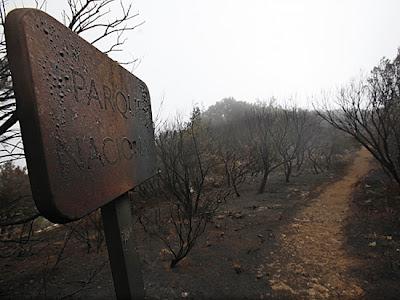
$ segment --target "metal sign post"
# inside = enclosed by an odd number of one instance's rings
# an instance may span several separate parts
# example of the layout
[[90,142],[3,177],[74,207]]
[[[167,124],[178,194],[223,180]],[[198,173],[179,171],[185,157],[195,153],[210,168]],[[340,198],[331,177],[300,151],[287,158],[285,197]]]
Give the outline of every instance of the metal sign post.
[[143,297],[144,293],[138,259],[134,249],[129,200],[126,193],[155,173],[155,160],[154,133],[149,94],[146,84],[123,68],[49,15],[34,9],[17,9],[8,14],[5,26],[8,58],[12,75],[18,113],[33,196],[39,210],[43,216],[56,223],[65,223],[79,219],[101,207],[107,243],[117,297],[122,299]]
[[140,299],[144,298],[144,286],[142,276],[140,272],[140,262],[135,249],[133,233],[133,228],[130,204],[128,194],[125,194],[102,207],[101,211],[103,219],[104,230],[108,249],[109,256],[114,282],[115,291],[118,299]]

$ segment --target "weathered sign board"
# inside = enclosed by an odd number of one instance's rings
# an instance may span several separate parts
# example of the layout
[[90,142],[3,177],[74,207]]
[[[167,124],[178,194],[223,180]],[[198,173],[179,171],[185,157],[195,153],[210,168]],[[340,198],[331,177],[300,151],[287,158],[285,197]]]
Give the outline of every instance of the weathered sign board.
[[149,91],[144,83],[49,15],[34,9],[16,9],[7,16],[5,28],[8,55],[17,103],[17,112],[20,123],[33,197],[41,214],[53,222],[64,223],[78,219],[101,207],[105,233],[117,299],[141,299],[145,296],[139,258],[135,250],[130,201],[127,192],[135,186],[152,176],[155,172],[155,157],[154,136]]
[[39,210],[45,217],[54,222],[63,223],[78,219],[118,197],[154,174],[154,132],[151,112],[149,92],[144,82],[137,78],[56,20],[41,11],[33,9],[17,9],[8,14],[5,28],[8,55],[17,102],[17,109],[34,199]]

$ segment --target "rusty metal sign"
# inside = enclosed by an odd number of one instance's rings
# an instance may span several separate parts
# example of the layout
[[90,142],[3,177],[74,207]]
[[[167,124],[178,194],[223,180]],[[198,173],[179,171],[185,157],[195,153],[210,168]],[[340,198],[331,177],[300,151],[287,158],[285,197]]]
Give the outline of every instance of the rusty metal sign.
[[145,83],[130,73],[49,15],[34,9],[18,9],[11,12],[7,17],[5,29],[8,55],[17,102],[17,109],[34,199],[40,212],[51,221],[62,223],[78,219],[118,197],[153,175],[155,162],[154,136],[149,93]]

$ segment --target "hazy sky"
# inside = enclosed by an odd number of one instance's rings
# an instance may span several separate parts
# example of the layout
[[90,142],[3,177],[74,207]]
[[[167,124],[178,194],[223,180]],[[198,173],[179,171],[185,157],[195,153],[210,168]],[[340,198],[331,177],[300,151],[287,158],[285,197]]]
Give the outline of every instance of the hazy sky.
[[[130,33],[123,52],[112,57],[128,61],[134,56],[142,61],[132,72],[147,83],[152,97],[153,111],[157,111],[160,103],[164,98],[163,116],[174,115],[177,111],[186,114],[194,103],[206,107],[225,97],[234,97],[239,100],[253,101],[257,99],[269,99],[272,95],[282,99],[297,95],[301,104],[306,104],[306,95],[318,94],[322,90],[336,87],[365,71],[369,71],[383,56],[394,58],[400,43],[400,0],[270,0],[250,0],[246,1],[224,0],[172,0],[166,1],[138,0],[134,3],[134,10],[141,13],[136,22],[145,21],[144,25]],[[62,0],[48,0],[47,11],[60,20]],[[33,1],[14,1],[29,7]]]

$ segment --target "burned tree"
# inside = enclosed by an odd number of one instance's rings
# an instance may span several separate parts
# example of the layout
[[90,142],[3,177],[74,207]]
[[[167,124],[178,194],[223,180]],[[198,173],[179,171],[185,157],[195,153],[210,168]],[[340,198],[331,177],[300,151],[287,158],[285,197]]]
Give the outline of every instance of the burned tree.
[[258,194],[264,192],[269,177],[272,172],[282,166],[283,162],[278,152],[278,146],[276,142],[280,143],[282,141],[277,138],[275,130],[278,119],[277,116],[277,109],[271,102],[269,105],[263,104],[255,105],[252,111],[247,114],[246,119],[246,129],[248,138],[247,143],[251,148],[252,155],[255,161],[255,171],[260,172],[262,176],[258,190]]
[[250,154],[250,147],[245,142],[240,129],[243,124],[243,118],[241,119],[220,124],[212,128],[212,146],[213,152],[216,157],[216,165],[222,166],[218,172],[214,170],[215,176],[219,176],[224,177],[228,188],[232,188],[237,197],[240,197],[239,188],[242,183],[245,182],[250,173],[254,163]]
[[297,157],[297,165],[300,169],[302,162],[302,156],[301,151],[304,149],[309,137],[306,133],[309,126],[309,122],[307,112],[294,107],[290,108],[285,107],[276,111],[277,117],[276,127],[275,127],[272,135],[274,144],[276,145],[276,149],[281,159],[286,183],[288,183],[293,172],[293,167],[296,162]]
[[340,90],[336,99],[337,107],[326,107],[318,112],[320,116],[334,127],[351,135],[373,155],[381,165],[386,173],[400,185],[400,78],[399,74],[400,68],[400,52],[394,60],[382,59],[379,65],[373,69],[367,78],[352,82]]
[[[141,221],[146,231],[160,239],[168,249],[173,257],[170,264],[171,268],[175,267],[181,260],[187,256],[206,229],[207,224],[211,221],[215,211],[220,203],[229,195],[222,189],[209,188],[208,183],[210,179],[212,163],[212,158],[210,154],[206,129],[200,121],[200,111],[195,108],[190,122],[184,123],[177,121],[171,128],[166,128],[158,134],[156,139],[157,149],[161,171],[159,175],[159,184],[157,185],[158,197],[162,199],[163,207],[141,215]],[[147,197],[153,195],[149,193]]]

